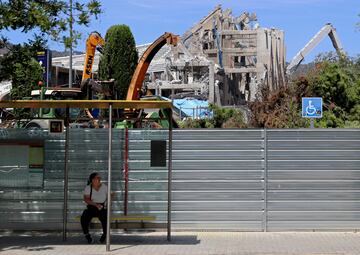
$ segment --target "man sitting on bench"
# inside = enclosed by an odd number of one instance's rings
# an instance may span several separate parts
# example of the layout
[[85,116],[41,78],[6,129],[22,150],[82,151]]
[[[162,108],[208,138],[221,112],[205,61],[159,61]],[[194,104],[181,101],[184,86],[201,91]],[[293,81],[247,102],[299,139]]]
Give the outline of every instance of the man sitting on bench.
[[81,224],[83,232],[88,243],[93,243],[93,240],[89,232],[89,226],[91,221],[93,217],[97,217],[101,223],[103,231],[103,233],[100,239],[100,243],[104,243],[106,239],[107,212],[106,206],[107,198],[107,186],[101,183],[101,176],[95,172],[89,175],[88,184],[85,188],[83,193],[84,195],[83,200],[87,205],[87,209],[84,210],[81,219]]

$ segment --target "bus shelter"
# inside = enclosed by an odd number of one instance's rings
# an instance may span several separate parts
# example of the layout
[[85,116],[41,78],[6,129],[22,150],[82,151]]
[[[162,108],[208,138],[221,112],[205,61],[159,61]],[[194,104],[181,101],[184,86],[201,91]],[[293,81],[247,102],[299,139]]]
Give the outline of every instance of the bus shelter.
[[[168,156],[167,195],[167,240],[171,241],[171,194],[172,172],[172,104],[170,101],[126,100],[11,100],[7,101],[0,101],[0,108],[61,108],[66,109],[66,116],[64,120],[65,126],[65,149],[64,172],[64,183],[63,218],[63,240],[67,240],[68,200],[69,158],[69,108],[89,108],[108,109],[110,113],[115,109],[169,109],[169,113],[167,117],[169,125],[168,126]],[[111,207],[111,191],[112,153],[112,133],[113,119],[111,114],[109,114],[108,121],[108,198],[107,227],[106,250],[110,251]]]

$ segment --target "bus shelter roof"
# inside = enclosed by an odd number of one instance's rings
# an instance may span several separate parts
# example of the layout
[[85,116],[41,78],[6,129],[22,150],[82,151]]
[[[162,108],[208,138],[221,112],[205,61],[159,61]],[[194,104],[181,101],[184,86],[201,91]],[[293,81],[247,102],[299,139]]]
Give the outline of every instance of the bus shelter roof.
[[117,109],[136,109],[159,108],[172,108],[172,101],[141,100],[2,100],[0,103],[0,108],[100,108],[105,109],[112,105],[112,108]]

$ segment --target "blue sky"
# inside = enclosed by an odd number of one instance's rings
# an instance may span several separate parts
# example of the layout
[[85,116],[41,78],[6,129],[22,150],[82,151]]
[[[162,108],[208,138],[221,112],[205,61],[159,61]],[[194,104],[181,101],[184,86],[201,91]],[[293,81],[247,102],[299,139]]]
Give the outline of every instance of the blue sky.
[[[104,12],[98,20],[94,20],[89,27],[80,29],[84,35],[76,50],[84,51],[86,35],[95,30],[105,36],[107,30],[111,25],[126,24],[132,29],[137,45],[151,42],[165,32],[171,32],[181,35],[192,26],[214,9],[216,5],[221,4],[224,9],[229,8],[233,10],[233,16],[237,16],[246,11],[256,13],[261,27],[282,29],[285,33],[285,42],[287,49],[287,61],[290,61],[295,54],[327,23],[332,23],[336,29],[344,49],[351,57],[360,54],[360,30],[356,30],[356,23],[360,21],[360,0],[225,0],[221,1],[216,0],[109,0],[101,0]],[[325,38],[306,58],[305,63],[313,60],[317,54],[327,51],[332,51],[333,48],[329,38]],[[25,36],[17,32],[6,32],[5,34],[12,41],[17,43],[25,40]],[[50,42],[50,49],[63,50],[63,46],[55,42]]]

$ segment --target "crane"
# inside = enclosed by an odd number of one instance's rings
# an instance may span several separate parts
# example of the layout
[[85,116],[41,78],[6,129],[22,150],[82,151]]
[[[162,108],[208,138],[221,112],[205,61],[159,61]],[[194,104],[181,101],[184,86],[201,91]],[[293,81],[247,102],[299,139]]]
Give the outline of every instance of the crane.
[[341,43],[334,27],[329,23],[328,23],[323,27],[321,28],[317,34],[313,37],[311,39],[295,56],[287,67],[286,72],[288,75],[295,71],[296,69],[300,64],[308,53],[312,50],[322,41],[324,37],[329,36],[332,42],[333,46],[339,55],[341,56],[345,54],[342,47]]

